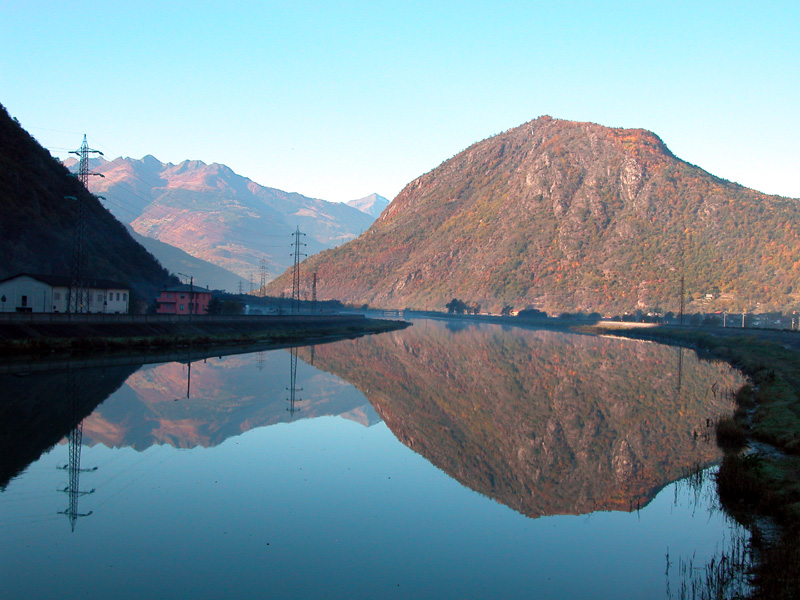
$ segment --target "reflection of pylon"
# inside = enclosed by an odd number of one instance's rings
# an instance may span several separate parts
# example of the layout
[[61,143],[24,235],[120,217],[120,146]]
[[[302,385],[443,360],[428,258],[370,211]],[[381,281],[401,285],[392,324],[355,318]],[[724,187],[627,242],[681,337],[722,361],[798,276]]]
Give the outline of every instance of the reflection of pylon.
[[264,366],[264,352],[263,351],[257,353],[256,364],[257,370],[262,371]]
[[82,436],[82,421],[78,422],[79,417],[77,400],[78,392],[74,371],[70,370],[68,377],[68,398],[75,426],[68,436],[69,444],[69,464],[61,468],[69,471],[69,485],[61,491],[68,494],[68,509],[58,512],[68,517],[72,530],[74,532],[77,518],[91,515],[92,511],[85,513],[80,513],[78,507],[78,500],[80,496],[91,494],[96,490],[81,491],[79,483],[80,473],[88,471],[96,471],[97,467],[90,469],[80,469]]
[[296,393],[303,390],[296,387],[297,367],[298,350],[297,347],[292,347],[290,350],[290,387],[286,388],[289,393],[289,398],[287,398],[289,405],[287,409],[293,417],[295,412],[300,410],[296,408],[296,402],[300,402],[303,400],[296,397]]

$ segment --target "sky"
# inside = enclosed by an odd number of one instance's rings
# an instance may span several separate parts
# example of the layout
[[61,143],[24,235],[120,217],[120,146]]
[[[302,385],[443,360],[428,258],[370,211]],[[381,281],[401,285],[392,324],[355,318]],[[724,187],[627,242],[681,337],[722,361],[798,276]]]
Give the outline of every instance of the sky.
[[106,158],[154,156],[163,162],[179,163],[188,159],[220,163],[262,185],[332,201],[346,201],[377,193],[391,199],[408,183],[474,143],[542,116],[654,131],[677,156],[715,175],[767,193],[800,198],[800,2],[633,1],[629,2],[341,1],[131,2],[0,0],[0,104],[56,157],[78,148],[85,133],[90,147],[102,151]]

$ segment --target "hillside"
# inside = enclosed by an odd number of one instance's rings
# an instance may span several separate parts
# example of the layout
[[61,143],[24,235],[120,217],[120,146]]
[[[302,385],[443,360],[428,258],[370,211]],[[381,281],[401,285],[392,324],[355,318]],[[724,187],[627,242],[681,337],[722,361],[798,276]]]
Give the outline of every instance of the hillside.
[[213,289],[221,289],[233,293],[237,291],[241,282],[243,290],[249,291],[248,282],[229,271],[211,263],[195,257],[175,247],[155,239],[140,235],[127,225],[132,238],[154,256],[171,273],[178,273],[191,274],[198,285],[207,286]]
[[[797,200],[765,195],[716,177],[675,157],[655,134],[644,130],[613,129],[594,124],[541,118],[478,143],[408,184],[370,229],[355,241],[306,260],[302,271],[318,273],[317,297],[390,308],[442,309],[453,297],[497,311],[507,303],[518,309],[531,306],[548,311],[632,311],[636,309],[679,310],[680,277],[684,276],[688,301],[715,295],[710,310],[765,310],[769,308],[793,308],[800,299],[800,204]],[[291,289],[291,276],[284,275],[269,286],[269,294]]]
[[375,218],[349,205],[321,200],[262,186],[235,173],[224,165],[187,160],[177,165],[162,163],[151,155],[140,160],[125,158],[99,162],[94,169],[105,177],[93,179],[90,184],[92,192],[105,196],[107,208],[141,235],[156,239],[232,272],[245,280],[252,278],[256,284],[260,283],[262,259],[266,268],[266,279],[270,280],[291,265],[291,235],[298,226],[305,235],[306,253],[311,255],[351,240],[369,227]]
[[158,289],[172,280],[154,257],[132,239],[125,227],[100,205],[99,201],[85,190],[78,180],[43,148],[0,106],[0,198],[2,202],[0,225],[0,279],[21,272],[69,275],[77,211],[76,202],[65,198],[82,196],[87,204],[87,221],[85,245],[88,277],[106,278],[130,285],[140,299],[149,300]]

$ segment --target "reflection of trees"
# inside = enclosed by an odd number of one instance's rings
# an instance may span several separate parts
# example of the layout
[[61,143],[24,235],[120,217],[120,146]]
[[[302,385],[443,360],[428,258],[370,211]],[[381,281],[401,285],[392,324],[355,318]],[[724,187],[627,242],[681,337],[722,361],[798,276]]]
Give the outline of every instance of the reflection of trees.
[[728,400],[709,391],[715,383],[724,388],[737,388],[740,378],[725,365],[702,363],[693,355],[681,359],[681,394],[675,394],[676,368],[674,349],[656,345],[611,339],[484,326],[454,332],[441,324],[421,323],[407,330],[343,342],[317,349],[316,364],[359,386],[400,440],[464,484],[529,515],[581,513],[597,509],[628,509],[646,503],[663,485],[680,477],[689,465],[708,464],[719,459],[718,449],[698,433],[729,408]]

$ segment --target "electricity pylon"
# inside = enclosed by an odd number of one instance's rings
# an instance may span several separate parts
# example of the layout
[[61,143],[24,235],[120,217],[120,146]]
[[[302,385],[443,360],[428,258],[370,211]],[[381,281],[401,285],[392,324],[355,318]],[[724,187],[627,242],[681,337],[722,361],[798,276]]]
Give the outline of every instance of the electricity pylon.
[[266,280],[267,275],[267,271],[266,260],[263,256],[261,260],[260,271],[260,279],[259,296],[264,298],[265,294]]
[[300,242],[300,236],[306,235],[305,233],[301,233],[298,225],[296,232],[293,233],[294,238],[294,251],[292,255],[294,258],[293,279],[292,296],[292,314],[299,314],[300,296],[300,256],[306,256],[306,254],[300,252],[300,246],[306,246],[305,243]]
[[[86,226],[86,198],[84,193],[76,197],[67,195],[66,199],[74,201],[77,205],[77,214],[76,227],[73,242],[70,286],[67,307],[67,312],[76,313],[88,311],[88,286],[86,280],[86,259],[84,246]],[[79,159],[78,178],[88,193],[88,181],[90,173],[89,168],[89,154],[93,153],[103,156],[101,151],[89,149],[87,141],[85,134],[80,149],[69,152],[78,155]]]

